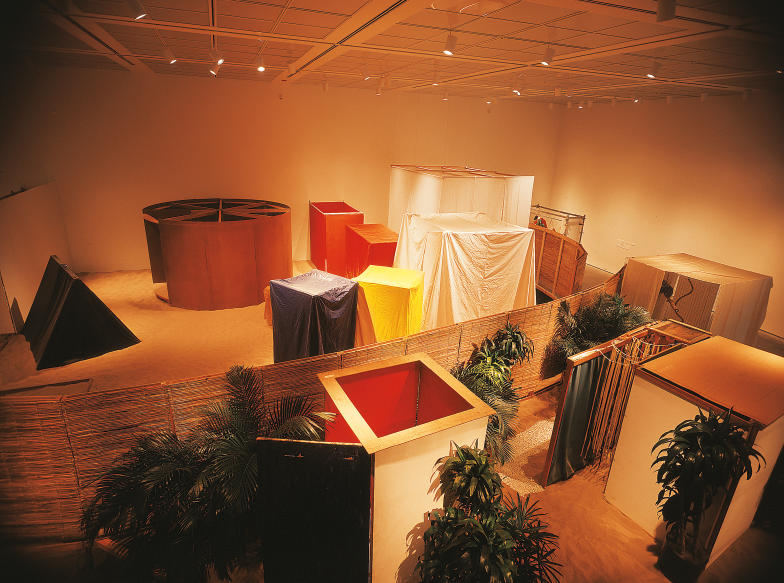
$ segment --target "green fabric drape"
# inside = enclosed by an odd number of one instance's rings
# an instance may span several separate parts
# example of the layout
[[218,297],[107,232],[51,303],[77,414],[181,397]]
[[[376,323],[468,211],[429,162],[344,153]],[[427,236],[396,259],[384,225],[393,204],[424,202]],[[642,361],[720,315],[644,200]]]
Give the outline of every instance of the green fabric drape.
[[547,485],[570,477],[573,473],[586,466],[586,461],[581,455],[582,448],[590,423],[591,410],[600,375],[601,358],[596,358],[574,367],[564,402],[560,424],[553,453]]

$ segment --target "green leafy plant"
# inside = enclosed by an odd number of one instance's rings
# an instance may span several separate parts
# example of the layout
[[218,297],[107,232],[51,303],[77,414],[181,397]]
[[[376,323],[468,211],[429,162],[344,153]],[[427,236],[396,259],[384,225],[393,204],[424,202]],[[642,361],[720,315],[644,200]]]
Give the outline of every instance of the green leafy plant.
[[494,409],[495,413],[489,419],[486,434],[485,446],[491,453],[493,458],[503,464],[512,457],[512,449],[509,441],[516,435],[511,423],[517,414],[520,397],[512,387],[512,369],[516,364],[529,361],[534,349],[533,342],[520,330],[518,325],[507,325],[498,331],[492,338],[486,337],[474,351],[468,360],[452,370],[452,374],[468,388]]
[[705,553],[700,542],[700,534],[705,512],[720,491],[725,490],[738,472],[743,472],[748,480],[753,472],[751,457],[756,460],[758,470],[763,456],[746,442],[742,429],[731,420],[731,410],[718,415],[711,410],[707,416],[700,410],[693,420],[682,421],[675,429],[665,432],[654,446],[652,452],[659,450],[652,467],[657,466],[657,482],[663,486],[656,500],[668,528],[667,542],[673,544],[677,554],[693,563],[699,563]]
[[509,496],[502,500],[501,482],[487,451],[465,446],[455,447],[455,454],[438,460],[441,465],[440,482],[445,501],[443,513],[435,511],[430,514],[431,525],[424,534],[424,551],[415,569],[424,583],[495,583],[554,582],[560,574],[553,555],[557,547],[557,536],[546,531],[547,525],[541,520],[544,515],[534,504],[530,505],[518,495],[516,501]]
[[642,325],[652,322],[647,311],[640,307],[625,305],[620,295],[611,295],[604,293],[595,294],[590,303],[580,307],[573,315],[569,303],[565,299],[560,303],[556,318],[556,328],[552,341],[553,350],[558,361],[554,366],[563,370],[566,358],[613,339]]
[[95,494],[82,515],[81,527],[90,550],[99,536],[107,536],[132,567],[144,575],[162,571],[167,581],[206,581],[213,570],[224,581],[259,543],[258,463],[255,446],[257,436],[321,440],[324,424],[333,414],[314,412],[312,397],[285,397],[270,405],[265,398],[263,387],[253,369],[234,366],[226,374],[227,399],[206,408],[203,417],[187,441],[167,431],[139,437],[129,451],[119,456],[114,465],[97,479]]

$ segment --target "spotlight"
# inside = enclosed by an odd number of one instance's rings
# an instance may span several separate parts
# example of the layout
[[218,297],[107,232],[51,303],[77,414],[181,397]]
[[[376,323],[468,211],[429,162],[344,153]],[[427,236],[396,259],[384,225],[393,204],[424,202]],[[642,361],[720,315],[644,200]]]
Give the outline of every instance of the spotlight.
[[444,54],[448,56],[452,56],[455,51],[457,43],[457,37],[450,33],[447,38],[443,51]]
[[617,98],[613,97],[611,102],[613,107],[615,107],[617,104]]
[[511,89],[511,93],[516,95],[519,96],[521,95],[521,89],[516,83]]
[[165,58],[168,60],[169,64],[173,64],[177,62],[177,58],[174,55],[170,48],[166,47],[163,52]]
[[265,67],[263,58],[259,57],[256,62],[255,64],[259,72],[263,72],[265,71]]
[[367,80],[370,79],[371,75],[368,72],[366,64],[363,69],[363,80]]
[[215,61],[210,69],[210,73],[211,73],[215,76],[217,76],[219,70],[221,65],[221,63],[217,61]]
[[384,85],[384,78],[383,76],[379,76],[377,88],[378,89],[380,90]]
[[700,101],[704,103],[705,102],[707,102],[708,98],[708,94],[707,92],[703,92],[700,97]]
[[549,103],[549,108],[550,110],[554,109],[554,105],[553,103]]
[[588,108],[592,108],[593,106],[593,100],[588,100],[587,105]]
[[329,92],[329,84],[327,80],[324,80],[322,87],[323,87],[323,91],[327,92],[328,90]]
[[634,95],[633,93],[632,98],[633,103],[637,103],[639,102],[639,98],[635,93]]
[[132,12],[132,14],[135,20],[138,20],[146,16],[147,16],[147,12],[139,0],[127,0],[127,4],[128,4]]
[[447,89],[444,93],[442,100],[447,101],[448,99],[448,91]]
[[661,63],[656,60],[654,60],[648,73],[647,72],[647,77],[652,79],[656,78],[657,75],[661,67]]
[[432,83],[433,86],[437,86],[439,84],[438,73],[439,72],[435,71],[433,76]]
[[219,65],[222,65],[224,61],[224,58],[221,52],[215,49],[212,49],[209,54],[213,61]]
[[676,0],[657,0],[657,16],[656,21],[661,22],[674,19],[675,17],[676,4]]
[[548,46],[545,51],[544,55],[541,61],[542,65],[549,66],[553,60],[555,51],[552,47]]
[[567,108],[570,109],[572,108],[572,103],[570,100],[567,104]]
[[296,66],[293,62],[289,62],[287,66],[289,74],[289,76],[293,76],[297,71]]
[[584,100],[580,100],[578,106],[578,108],[582,109],[583,107]]
[[560,97],[561,95],[561,88],[559,87],[554,89],[554,96],[556,97]]
[[377,87],[375,95],[379,96],[381,95],[381,91],[380,87]]
[[666,102],[667,104],[671,104],[673,100],[673,99],[672,95],[668,95],[666,99]]

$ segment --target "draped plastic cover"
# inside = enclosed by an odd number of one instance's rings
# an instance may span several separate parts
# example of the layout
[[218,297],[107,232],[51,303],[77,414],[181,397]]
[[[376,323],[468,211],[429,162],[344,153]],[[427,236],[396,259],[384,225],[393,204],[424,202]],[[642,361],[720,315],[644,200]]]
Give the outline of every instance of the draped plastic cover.
[[53,254],[49,261],[22,331],[30,345],[38,370],[60,366],[95,357],[136,344],[141,342],[84,283],[80,278]]
[[676,273],[691,279],[718,285],[718,294],[713,305],[704,306],[704,310],[713,313],[708,315],[710,332],[751,346],[755,345],[759,330],[765,318],[770,292],[773,285],[772,277],[744,270],[685,254],[672,254],[659,256],[629,258],[624,274],[621,294],[627,303],[644,307],[655,317],[654,311],[663,281],[668,273]]
[[[367,304],[376,342],[382,342],[421,332],[424,273],[419,271],[371,265],[354,280],[360,284]],[[358,316],[360,320],[364,315],[360,312]]]
[[280,362],[346,350],[353,348],[356,322],[357,294],[358,285],[351,280],[318,270],[290,278],[269,281],[273,320],[273,342],[274,362]]
[[492,219],[481,213],[445,213],[423,215],[405,214],[393,267],[424,271],[423,329],[431,329],[524,307],[535,305],[534,239],[532,230]]

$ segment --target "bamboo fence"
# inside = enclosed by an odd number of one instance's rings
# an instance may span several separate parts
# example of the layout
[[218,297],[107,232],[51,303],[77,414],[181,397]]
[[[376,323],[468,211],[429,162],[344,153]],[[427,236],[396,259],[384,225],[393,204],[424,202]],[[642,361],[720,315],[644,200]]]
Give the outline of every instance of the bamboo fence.
[[[64,542],[82,539],[79,527],[82,511],[94,492],[94,479],[111,466],[117,455],[128,450],[138,436],[160,430],[172,431],[181,437],[187,435],[197,421],[204,405],[225,395],[223,374],[175,382],[49,397],[3,396],[0,400],[0,540],[4,542]],[[558,302],[551,302],[417,334],[388,342],[337,353],[263,366],[256,369],[268,398],[275,399],[287,394],[314,395],[318,406],[323,407],[323,388],[316,375],[322,372],[419,352],[426,352],[448,371],[467,358],[476,345],[507,323],[518,325],[536,345],[530,362],[513,367],[514,384],[525,397],[542,384],[542,365],[547,347],[555,329]],[[600,292],[615,293],[620,287],[621,271],[602,284],[564,299],[575,309]]]

